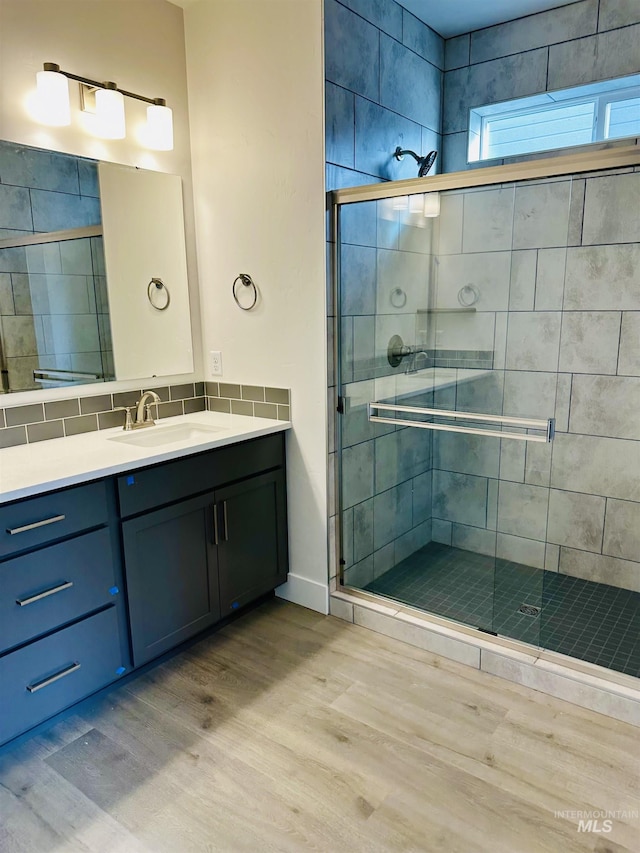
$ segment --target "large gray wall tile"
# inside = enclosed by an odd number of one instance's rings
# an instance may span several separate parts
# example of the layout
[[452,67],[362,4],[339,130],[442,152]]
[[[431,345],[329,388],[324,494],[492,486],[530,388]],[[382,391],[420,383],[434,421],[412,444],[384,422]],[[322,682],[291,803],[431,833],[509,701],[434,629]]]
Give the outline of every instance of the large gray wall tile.
[[537,254],[535,250],[512,251],[511,256],[509,303],[508,307],[510,311],[532,311],[534,307],[534,300],[536,292],[536,276]]
[[355,168],[355,120],[354,93],[328,82],[325,87],[325,138],[326,149],[325,153],[326,161],[346,167]]
[[442,135],[442,149],[441,158],[442,171],[447,173],[460,171],[464,171],[472,167],[468,162],[468,136],[466,131],[446,134]]
[[567,238],[571,192],[571,181],[555,181],[553,182],[517,187],[515,193],[515,201],[513,235],[513,249],[523,249],[566,246]]
[[452,541],[451,543],[454,547],[493,557],[496,555],[496,533],[492,530],[482,529],[454,523],[452,527]]
[[512,248],[514,201],[514,189],[506,188],[484,190],[465,193],[464,200],[463,253],[499,251],[504,251]]
[[413,525],[416,526],[423,523],[431,517],[432,501],[432,472],[429,470],[413,479],[412,488],[413,492],[412,496],[413,502]]
[[[412,252],[379,249],[377,253],[377,313],[401,313],[415,315],[419,309],[423,309],[427,306],[431,264],[431,259],[429,255]],[[394,291],[398,288],[400,282],[407,301],[397,309],[392,301]]]
[[574,549],[561,548],[559,569],[561,573],[599,583],[640,592],[640,563]]
[[345,509],[362,502],[374,495],[374,444],[372,440],[344,449],[342,453],[342,487],[343,505]]
[[497,545],[496,556],[500,559],[507,560],[536,568],[543,568],[545,556],[545,542],[534,540],[508,534],[498,533],[497,538]]
[[[595,178],[586,181],[586,187],[582,241],[584,245],[601,244],[632,243],[640,243],[640,172]],[[638,36],[640,46],[640,26]]]
[[547,248],[538,250],[535,289],[535,311],[558,311],[562,310],[563,305],[567,248]]
[[362,503],[358,504],[353,507],[353,560],[357,563],[364,559],[373,553],[373,508],[374,500],[372,498]]
[[475,475],[485,477],[497,478],[499,473],[499,459],[500,453],[499,442],[494,438],[465,434],[441,432],[435,432],[433,439],[433,467],[443,470]]
[[574,433],[605,436],[616,438],[640,439],[640,378],[627,377],[594,376],[586,375],[574,375],[572,385],[571,408],[569,430]]
[[600,9],[598,29],[601,31],[622,27],[636,23],[640,23],[640,4],[635,0],[600,0]]
[[547,66],[547,47],[517,55],[511,56],[447,72],[444,76],[444,103],[448,105],[443,118],[443,133],[452,133],[467,130],[468,120],[468,111],[470,107],[506,100],[545,91]]
[[557,312],[516,312],[509,317],[506,364],[507,370],[529,370],[555,372],[558,368],[558,357],[560,337],[561,315]]
[[503,414],[512,416],[534,418],[541,418],[554,417],[556,400],[557,374],[553,373],[521,371],[505,371]]
[[445,69],[447,71],[466,66],[470,64],[470,33],[458,36],[445,40]]
[[403,33],[402,38],[403,44],[440,69],[444,69],[444,40],[441,36],[412,14],[406,10],[403,10]]
[[375,488],[377,494],[403,482],[417,476],[430,468],[431,462],[431,444],[430,437],[425,430],[406,428],[376,439],[375,444]]
[[39,331],[41,331],[41,318],[26,316],[5,316],[1,318],[2,337],[4,353],[6,358],[38,355],[39,350],[38,345]]
[[95,197],[79,196],[42,190],[30,190],[34,229],[39,232],[63,230],[82,226],[97,225],[101,224],[101,212],[99,200]]
[[431,541],[431,520],[430,518],[401,535],[394,541],[395,561],[397,563],[408,557],[423,547]]
[[638,49],[640,25],[634,25],[551,46],[549,50],[548,90],[560,89],[586,83],[637,73],[640,69],[640,62]]
[[0,184],[0,228],[13,229],[25,231],[33,231],[33,224],[29,190],[18,186],[9,186]]
[[501,411],[503,398],[504,377],[502,371],[493,370],[477,379],[459,383],[457,387],[456,402],[457,411],[484,413],[492,414]]
[[550,443],[528,443],[526,449],[525,482],[532,485],[547,487],[550,485],[550,477],[552,453],[552,448]]
[[375,314],[376,308],[376,252],[375,248],[343,245],[341,255],[341,308],[343,315],[354,315]]
[[412,525],[412,482],[407,482],[374,497],[374,545],[377,550],[408,531]]
[[78,164],[85,162],[73,157],[42,149],[33,149],[2,142],[0,146],[0,172],[2,183],[17,186],[78,194],[80,191],[78,173]]
[[403,9],[395,2],[389,2],[389,0],[343,0],[345,5],[379,29],[400,41],[403,33]]
[[481,62],[510,54],[514,54],[596,33],[598,14],[598,0],[583,0],[583,1],[479,30],[471,34],[471,63]]
[[422,128],[416,121],[412,121],[396,112],[356,96],[355,107],[355,165],[358,170],[390,180],[397,180],[415,177],[417,173],[415,161],[410,157],[404,157],[402,161],[396,160],[393,154],[397,147],[418,151],[421,147]]
[[572,434],[557,434],[553,444],[553,453],[551,483],[554,488],[628,500],[640,501],[640,443],[636,441]]
[[628,560],[638,560],[640,553],[640,503],[608,499],[607,503],[603,549],[604,554]]
[[437,68],[388,36],[380,34],[380,103],[390,109],[438,132],[441,128],[441,104],[442,72]]
[[486,478],[433,469],[433,511],[434,517],[448,521],[452,521],[477,527],[484,527],[486,523],[487,483]]
[[325,72],[327,80],[372,100],[378,103],[379,97],[379,32],[375,27],[334,0],[326,0],[324,5],[325,23]]
[[549,496],[549,513],[547,539],[550,543],[586,550],[601,552],[606,500],[602,497],[561,491],[551,489]]
[[640,244],[625,245],[597,246],[570,248],[567,253],[567,261],[564,310],[640,310],[640,290],[638,286],[637,271],[640,267]]
[[560,370],[569,373],[616,374],[621,321],[621,313],[613,311],[605,312],[565,311],[563,315],[560,348]]
[[622,317],[619,360],[618,369],[618,373],[622,375],[627,375],[640,376],[640,312],[623,312]]
[[498,505],[498,531],[504,533],[530,539],[545,541],[549,495],[549,489],[541,487],[510,482],[501,482],[499,486]]

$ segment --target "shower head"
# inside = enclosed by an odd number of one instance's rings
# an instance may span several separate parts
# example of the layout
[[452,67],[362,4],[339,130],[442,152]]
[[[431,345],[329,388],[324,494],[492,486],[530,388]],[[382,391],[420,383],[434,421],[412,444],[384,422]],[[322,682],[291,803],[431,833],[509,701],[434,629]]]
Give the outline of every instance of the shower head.
[[416,161],[419,167],[417,176],[421,178],[427,176],[427,175],[434,163],[437,156],[437,151],[435,150],[428,153],[425,157],[421,157],[411,150],[402,150],[399,145],[394,152],[394,156],[398,161],[402,160],[404,155],[407,154],[411,155]]

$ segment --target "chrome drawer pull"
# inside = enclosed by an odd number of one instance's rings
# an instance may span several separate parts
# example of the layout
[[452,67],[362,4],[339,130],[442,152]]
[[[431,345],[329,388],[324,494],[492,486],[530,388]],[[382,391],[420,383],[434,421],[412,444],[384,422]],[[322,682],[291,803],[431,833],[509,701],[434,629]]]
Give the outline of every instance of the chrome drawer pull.
[[82,665],[78,662],[74,662],[73,664],[54,675],[32,685],[27,685],[26,689],[28,692],[33,693],[46,687],[62,678],[63,678],[80,669]]
[[29,531],[44,526],[65,520],[65,514],[59,515],[53,517],[16,528],[8,528],[6,532],[10,535],[13,535]]
[[51,588],[33,596],[23,599],[16,599],[16,603],[20,606],[25,606],[33,603],[72,587],[73,587],[73,582],[64,582],[58,586]]
[[216,547],[219,543],[218,519],[217,514],[217,504],[213,504],[213,524],[214,538],[213,543]]

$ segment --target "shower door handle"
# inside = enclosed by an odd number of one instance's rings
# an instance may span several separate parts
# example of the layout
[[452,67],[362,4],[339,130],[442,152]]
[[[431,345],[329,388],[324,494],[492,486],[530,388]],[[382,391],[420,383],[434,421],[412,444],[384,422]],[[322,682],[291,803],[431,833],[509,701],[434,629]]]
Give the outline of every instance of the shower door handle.
[[[555,435],[555,418],[533,419],[478,413],[444,410],[370,402],[368,406],[368,418],[370,422],[386,423],[398,426],[406,426],[432,430],[493,437],[531,442],[548,443],[552,441]],[[525,432],[519,433],[493,429],[486,429],[406,419],[381,416],[378,412],[386,412],[427,415],[433,417],[485,422],[496,425],[506,425],[522,429],[531,429],[543,431],[544,435],[532,435]]]

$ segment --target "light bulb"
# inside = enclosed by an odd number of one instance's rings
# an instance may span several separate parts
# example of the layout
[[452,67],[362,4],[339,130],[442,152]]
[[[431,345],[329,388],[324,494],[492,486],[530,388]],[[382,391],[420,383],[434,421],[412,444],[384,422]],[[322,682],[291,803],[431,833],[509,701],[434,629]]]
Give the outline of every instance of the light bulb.
[[36,73],[37,83],[37,107],[38,117],[41,122],[51,126],[65,126],[70,125],[71,119],[68,80],[63,74],[52,70],[44,70]]
[[147,125],[145,137],[147,141],[147,146],[155,150],[168,151],[173,150],[173,125],[172,110],[163,104],[153,104],[147,107]]
[[115,89],[115,84],[105,84],[105,88],[100,88],[95,91],[96,128],[98,135],[106,139],[121,139],[125,137],[125,116],[123,95]]

